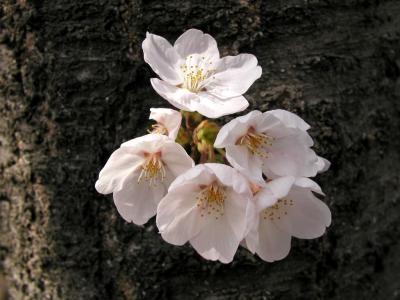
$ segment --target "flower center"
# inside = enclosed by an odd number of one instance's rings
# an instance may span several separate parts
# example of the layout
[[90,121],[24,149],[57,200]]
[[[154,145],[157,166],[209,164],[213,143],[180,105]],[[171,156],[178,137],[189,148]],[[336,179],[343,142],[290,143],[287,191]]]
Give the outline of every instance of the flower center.
[[257,155],[262,157],[265,158],[268,156],[268,152],[266,151],[265,146],[271,146],[273,141],[273,138],[263,133],[259,133],[255,132],[254,128],[251,127],[245,135],[238,139],[237,144],[246,146],[250,152],[254,155]]
[[145,157],[147,158],[145,162],[142,166],[142,170],[140,174],[138,179],[138,183],[143,179],[147,181],[148,181],[150,186],[155,186],[158,180],[163,181],[166,175],[166,171],[163,163],[161,159],[161,154],[162,153],[159,152],[155,153],[151,153],[153,154],[145,153]]
[[196,93],[200,91],[205,90],[205,85],[208,78],[214,74],[215,70],[211,68],[213,63],[204,56],[201,56],[197,54],[187,56],[185,62],[180,67],[181,71],[183,72],[183,76],[184,80],[182,87],[194,93]]
[[265,209],[262,213],[264,219],[266,220],[268,219],[272,221],[274,220],[278,220],[285,215],[287,215],[287,211],[290,207],[294,205],[293,200],[283,199],[279,199],[275,204]]
[[204,188],[197,197],[197,207],[200,209],[201,217],[203,217],[206,215],[213,215],[217,220],[221,216],[223,216],[224,210],[224,203],[226,199],[226,195],[225,188],[221,186],[214,182],[210,185]]
[[168,135],[168,131],[166,127],[162,124],[158,123],[151,126],[152,129],[147,131],[150,133],[154,133],[157,134]]

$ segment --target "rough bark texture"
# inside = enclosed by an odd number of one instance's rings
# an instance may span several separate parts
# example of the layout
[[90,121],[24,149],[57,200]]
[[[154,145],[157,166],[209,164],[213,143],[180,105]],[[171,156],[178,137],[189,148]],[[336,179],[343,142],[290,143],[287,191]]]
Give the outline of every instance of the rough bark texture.
[[[396,0],[205,0],[201,1],[81,0],[2,0],[0,30],[0,276],[5,278],[11,299],[400,299],[400,196],[399,192],[400,146],[400,2]],[[333,223],[324,237],[316,240],[294,240],[289,258],[272,264],[265,263],[243,250],[239,251],[233,263],[227,265],[204,261],[189,246],[175,247],[162,241],[152,220],[143,229],[124,222],[118,215],[111,199],[97,194],[94,185],[98,172],[114,149],[122,142],[146,132],[148,108],[168,105],[151,88],[149,81],[153,74],[142,58],[141,43],[147,30],[173,40],[186,29],[192,27],[202,29],[215,36],[225,54],[248,52],[256,54],[265,72],[247,93],[252,109],[284,108],[296,112],[311,124],[317,152],[333,162],[331,171],[317,178],[328,196],[326,200],[333,213]]]

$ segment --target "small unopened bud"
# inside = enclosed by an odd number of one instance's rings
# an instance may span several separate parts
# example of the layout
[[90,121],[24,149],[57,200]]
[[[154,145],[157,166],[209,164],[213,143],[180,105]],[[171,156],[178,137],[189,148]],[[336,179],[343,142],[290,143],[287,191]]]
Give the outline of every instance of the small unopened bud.
[[203,120],[197,127],[195,131],[195,138],[196,138],[198,142],[205,143],[209,145],[213,145],[220,128],[219,127],[216,123],[208,121],[209,120]]

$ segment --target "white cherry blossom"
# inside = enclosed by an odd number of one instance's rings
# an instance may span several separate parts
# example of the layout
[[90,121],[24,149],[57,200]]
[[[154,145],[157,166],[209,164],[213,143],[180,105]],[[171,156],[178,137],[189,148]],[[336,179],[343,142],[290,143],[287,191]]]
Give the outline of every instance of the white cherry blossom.
[[214,118],[242,111],[248,107],[248,101],[242,96],[248,89],[261,75],[262,71],[255,56],[250,54],[240,54],[236,56],[228,56],[221,58],[215,39],[199,30],[191,29],[181,35],[175,42],[173,46],[164,38],[147,32],[146,38],[143,42],[142,46],[144,54],[144,59],[161,78],[152,78],[151,83],[156,92],[176,107],[188,111],[197,111],[208,118]]
[[329,162],[326,160],[317,156],[311,148],[313,141],[307,132],[309,125],[296,115],[287,111],[281,110],[274,110],[263,113],[256,110],[242,116],[234,119],[222,127],[218,134],[214,146],[217,148],[226,148],[226,157],[230,164],[248,177],[255,181],[262,181],[262,172],[268,177],[285,176],[289,175],[306,177],[315,176],[318,172],[323,171],[329,167]]
[[172,109],[164,108],[150,108],[151,113],[150,114],[149,119],[155,120],[158,123],[152,126],[153,130],[152,132],[166,135],[173,140],[175,140],[178,134],[182,119],[182,114],[178,111]]
[[113,193],[114,202],[120,215],[127,221],[140,225],[145,223],[156,214],[158,203],[166,193],[171,182],[179,175],[191,168],[194,164],[193,160],[189,157],[184,148],[164,135],[156,134],[149,134],[123,143],[120,148],[113,152],[103,169],[99,172],[99,177],[95,185],[96,189],[99,193],[106,194]]
[[231,262],[240,243],[249,231],[256,216],[250,188],[247,180],[238,172],[227,165],[211,163],[198,165],[179,176],[171,185],[167,194],[161,201],[158,207],[156,220],[158,228],[164,240],[175,245],[182,245],[189,241],[195,250],[203,257],[210,260],[218,260],[224,263]]
[[310,179],[302,177],[297,178],[288,176],[275,179],[266,183],[260,187],[254,197],[256,202],[257,218],[245,240],[246,247],[252,252],[257,254],[264,260],[270,262],[282,259],[288,255],[291,245],[291,236],[302,239],[313,239],[322,236],[331,222],[331,213],[327,205],[316,197],[313,192],[323,195],[320,187]]

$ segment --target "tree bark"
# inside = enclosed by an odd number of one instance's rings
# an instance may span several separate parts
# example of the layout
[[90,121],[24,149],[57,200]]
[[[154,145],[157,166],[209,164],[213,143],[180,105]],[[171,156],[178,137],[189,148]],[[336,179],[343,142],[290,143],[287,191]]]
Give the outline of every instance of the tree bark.
[[[1,4],[0,43],[0,278],[2,272],[11,299],[400,299],[400,248],[400,151],[400,2],[396,0],[205,0],[201,1],[81,0],[3,0]],[[251,109],[265,110],[283,108],[297,113],[311,124],[316,152],[332,161],[331,170],[317,178],[327,195],[325,200],[332,210],[333,222],[326,235],[316,240],[293,240],[291,252],[285,260],[268,264],[242,249],[238,251],[233,263],[227,265],[203,260],[190,246],[175,247],[161,240],[153,219],[143,227],[128,224],[119,217],[111,198],[97,194],[94,185],[99,171],[109,156],[122,142],[146,133],[149,107],[168,107],[167,103],[152,90],[149,80],[155,76],[143,60],[141,45],[147,31],[164,36],[173,41],[185,30],[192,27],[204,30],[216,38],[224,55],[248,52],[257,55],[264,74],[247,93]]]

